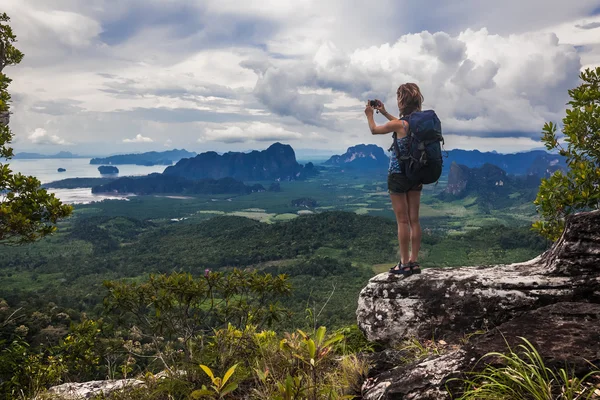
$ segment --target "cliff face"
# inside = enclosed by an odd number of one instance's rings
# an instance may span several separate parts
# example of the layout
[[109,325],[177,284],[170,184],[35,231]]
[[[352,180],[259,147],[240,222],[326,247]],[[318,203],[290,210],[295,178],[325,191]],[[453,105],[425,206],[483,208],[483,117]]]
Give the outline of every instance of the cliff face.
[[342,155],[337,155],[333,156],[327,161],[324,164],[356,169],[383,169],[388,167],[389,162],[389,158],[381,147],[371,144],[369,145],[361,144],[350,148]]
[[527,172],[528,175],[533,175],[541,177],[548,177],[556,171],[561,170],[566,170],[566,165],[565,158],[561,156],[557,155],[549,154],[542,154],[537,157],[533,162],[529,168]]
[[215,152],[208,152],[200,154],[193,158],[182,159],[176,165],[169,167],[164,171],[164,175],[177,176],[195,180],[208,178],[217,179],[230,177],[241,180],[291,180],[304,179],[318,172],[310,162],[305,166],[297,163],[294,151],[291,146],[276,143],[263,151],[253,151],[249,153],[231,152],[220,155]]
[[452,162],[448,178],[448,183],[445,192],[455,196],[460,196],[469,191],[488,190],[493,190],[494,188],[503,187],[508,183],[506,172],[496,165],[486,164],[479,168],[471,168]]
[[[396,344],[406,339],[417,338],[422,340],[441,339],[453,345],[455,350],[411,365],[396,367],[373,376],[365,388],[365,399],[450,399],[445,383],[450,379],[476,367],[477,361],[489,351],[506,352],[506,342],[513,348],[521,343],[519,337],[525,337],[536,346],[548,365],[562,367],[566,365],[583,374],[591,367],[586,359],[600,368],[600,345],[597,329],[600,320],[600,210],[569,216],[564,234],[549,251],[528,262],[505,265],[434,269],[425,269],[421,274],[404,278],[386,273],[375,276],[360,293],[357,312],[358,325],[368,339],[385,344]],[[488,331],[465,344],[461,345],[467,335],[479,330]]]

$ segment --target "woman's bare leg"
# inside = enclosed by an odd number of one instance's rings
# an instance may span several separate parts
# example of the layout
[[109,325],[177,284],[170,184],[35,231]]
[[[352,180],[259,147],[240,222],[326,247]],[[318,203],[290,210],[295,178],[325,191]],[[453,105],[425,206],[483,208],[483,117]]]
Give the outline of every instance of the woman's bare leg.
[[406,194],[398,194],[394,193],[390,195],[392,206],[396,218],[398,229],[398,238],[401,261],[402,264],[407,264],[410,260],[409,250],[410,230],[408,209],[407,196]]
[[422,233],[419,218],[419,214],[421,191],[410,191],[406,194],[408,209],[408,215],[410,227],[411,251],[409,262],[415,262],[418,260],[418,256],[420,249]]

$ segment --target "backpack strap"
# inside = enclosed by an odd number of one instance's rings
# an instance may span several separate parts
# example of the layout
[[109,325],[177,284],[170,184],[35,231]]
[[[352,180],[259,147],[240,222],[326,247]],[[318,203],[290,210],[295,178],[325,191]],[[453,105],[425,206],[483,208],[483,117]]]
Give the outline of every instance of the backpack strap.
[[[397,133],[393,131],[393,147],[400,167],[401,173],[405,173],[405,169],[404,162],[402,162],[406,160],[410,157],[402,156],[400,154],[400,150],[397,141]],[[408,116],[407,116],[400,118],[401,121],[405,121],[407,124],[407,136],[410,135],[410,125],[408,121]]]

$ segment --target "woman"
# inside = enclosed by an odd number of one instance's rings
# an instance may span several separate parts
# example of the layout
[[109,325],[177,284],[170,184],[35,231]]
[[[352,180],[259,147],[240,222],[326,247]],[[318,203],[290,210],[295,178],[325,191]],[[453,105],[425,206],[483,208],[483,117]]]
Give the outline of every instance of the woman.
[[[417,260],[421,242],[421,229],[419,219],[419,212],[422,184],[407,178],[402,172],[395,151],[392,152],[388,174],[388,188],[398,227],[398,238],[400,253],[400,262],[390,269],[391,273],[407,276],[420,273],[421,269]],[[396,132],[400,155],[408,154],[408,122],[390,115],[381,101],[376,100],[377,105],[373,107],[368,103],[365,110],[370,130],[373,135],[387,134],[392,132]],[[415,111],[421,111],[423,97],[418,86],[413,83],[407,83],[400,86],[397,91],[397,102],[401,118],[407,117]],[[374,109],[378,110],[390,121],[385,124],[377,126],[373,118]]]

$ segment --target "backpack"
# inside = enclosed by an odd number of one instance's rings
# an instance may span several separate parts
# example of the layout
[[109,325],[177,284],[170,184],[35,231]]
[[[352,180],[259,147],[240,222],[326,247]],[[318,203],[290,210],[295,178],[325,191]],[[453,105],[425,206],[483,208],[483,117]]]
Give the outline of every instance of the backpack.
[[442,159],[442,145],[444,141],[442,134],[441,123],[434,110],[428,110],[414,112],[407,116],[400,119],[407,121],[409,126],[408,137],[408,155],[401,156],[397,141],[396,133],[393,134],[394,140],[393,146],[403,173],[410,179],[425,184],[435,183],[441,176],[443,160]]

